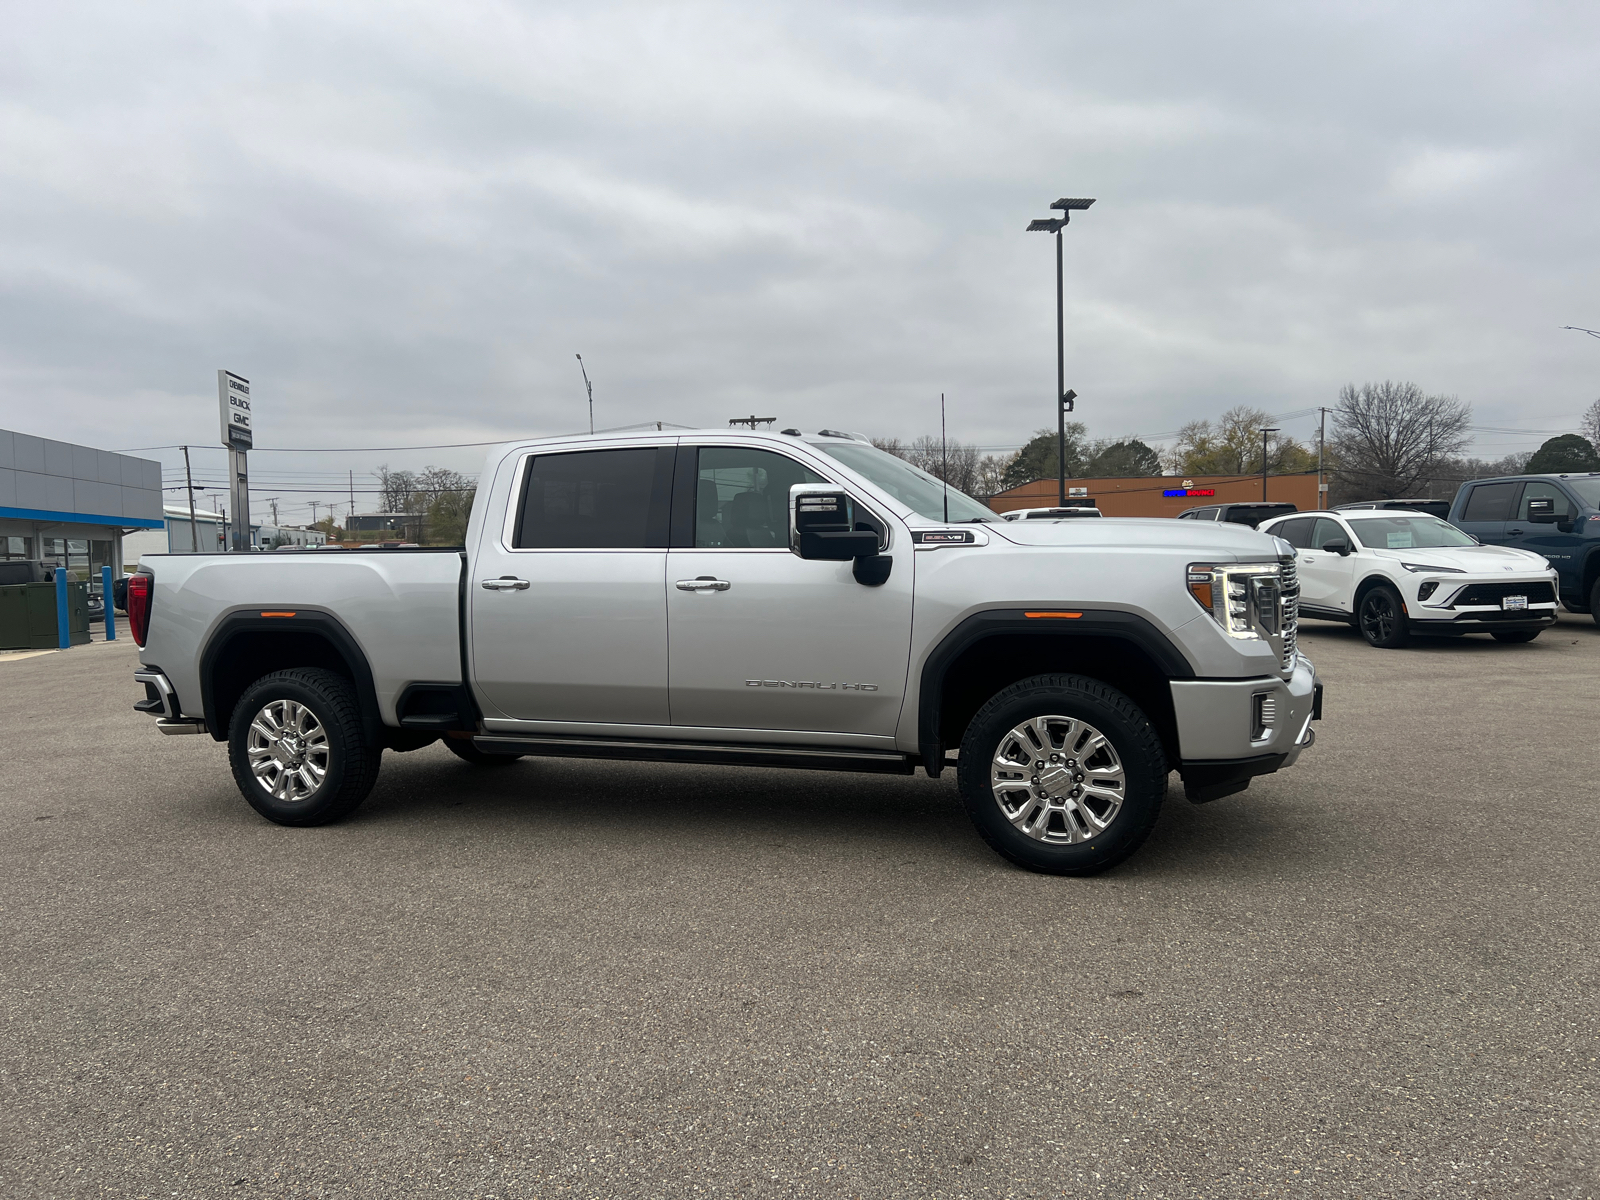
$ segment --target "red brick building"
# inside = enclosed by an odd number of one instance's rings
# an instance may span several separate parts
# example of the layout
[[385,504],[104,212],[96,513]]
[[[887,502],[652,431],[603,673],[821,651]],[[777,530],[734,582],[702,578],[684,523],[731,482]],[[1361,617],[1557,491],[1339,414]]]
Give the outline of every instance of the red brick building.
[[[1208,504],[1259,501],[1263,498],[1261,476],[1194,476],[1181,476],[1081,479],[1068,478],[1069,499],[1092,499],[1106,517],[1174,517],[1188,509]],[[1038,480],[998,493],[989,500],[989,507],[1001,513],[1021,508],[1051,507],[1058,503],[1058,480]],[[1318,508],[1316,474],[1276,475],[1267,477],[1266,500],[1292,502],[1301,511]]]

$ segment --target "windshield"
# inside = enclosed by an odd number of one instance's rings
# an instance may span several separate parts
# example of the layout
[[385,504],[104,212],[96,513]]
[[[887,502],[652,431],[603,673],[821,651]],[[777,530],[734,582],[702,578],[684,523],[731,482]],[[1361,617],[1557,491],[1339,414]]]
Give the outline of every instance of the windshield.
[[[862,443],[813,443],[809,444],[855,471],[921,516],[933,521],[945,521],[946,488],[938,479],[894,455]],[[948,488],[948,519],[952,522],[995,522],[999,519],[993,511],[954,488]]]
[[1437,518],[1414,516],[1350,519],[1350,526],[1363,546],[1370,549],[1400,549],[1466,547],[1477,545],[1475,541],[1455,527]]
[[1578,479],[1567,479],[1563,481],[1579,498],[1589,508],[1600,508],[1600,476]]

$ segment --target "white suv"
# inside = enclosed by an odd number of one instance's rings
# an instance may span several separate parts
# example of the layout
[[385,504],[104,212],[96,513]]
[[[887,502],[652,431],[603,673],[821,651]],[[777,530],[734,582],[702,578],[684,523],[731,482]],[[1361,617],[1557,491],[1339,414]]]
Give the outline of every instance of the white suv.
[[1295,548],[1302,616],[1353,623],[1373,647],[1398,648],[1413,634],[1455,635],[1487,632],[1501,642],[1529,642],[1556,620],[1556,575],[1546,558],[1529,551],[1482,544],[1449,523],[1424,513],[1390,510],[1345,510],[1296,514],[1261,524],[1260,529],[1283,539]]

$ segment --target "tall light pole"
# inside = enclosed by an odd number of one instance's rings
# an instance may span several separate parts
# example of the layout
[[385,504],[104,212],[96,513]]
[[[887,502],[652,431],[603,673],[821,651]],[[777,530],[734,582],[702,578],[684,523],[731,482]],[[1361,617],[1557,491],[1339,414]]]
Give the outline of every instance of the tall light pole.
[[1279,432],[1279,427],[1261,428],[1262,440],[1262,471],[1263,501],[1267,501],[1268,455],[1268,435],[1273,432]]
[[575,356],[579,362],[586,388],[589,412],[589,431],[592,436],[594,432],[593,404],[592,385],[588,379],[585,365],[579,353]]
[[1562,329],[1567,330],[1583,332],[1593,337],[1600,338],[1600,331],[1579,327],[1567,326]]
[[1049,207],[1063,214],[1058,218],[1033,220],[1026,230],[1055,233],[1056,247],[1058,384],[1056,391],[1056,404],[1058,419],[1058,506],[1064,507],[1066,498],[1065,443],[1065,414],[1073,409],[1075,393],[1069,394],[1066,388],[1064,376],[1064,310],[1062,229],[1069,223],[1071,211],[1086,210],[1096,201],[1092,198],[1062,199],[1052,203]]

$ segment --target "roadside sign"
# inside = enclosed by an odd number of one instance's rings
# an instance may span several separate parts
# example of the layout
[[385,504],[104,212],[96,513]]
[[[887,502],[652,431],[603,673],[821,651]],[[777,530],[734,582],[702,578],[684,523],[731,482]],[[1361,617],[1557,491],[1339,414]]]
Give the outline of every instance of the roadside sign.
[[252,431],[250,381],[227,370],[218,370],[218,379],[222,445],[231,449],[248,450],[252,448]]

